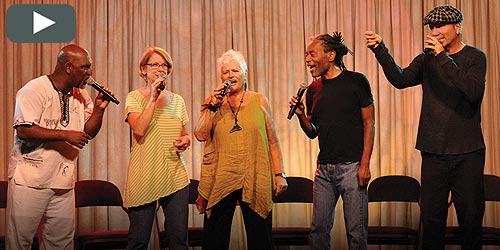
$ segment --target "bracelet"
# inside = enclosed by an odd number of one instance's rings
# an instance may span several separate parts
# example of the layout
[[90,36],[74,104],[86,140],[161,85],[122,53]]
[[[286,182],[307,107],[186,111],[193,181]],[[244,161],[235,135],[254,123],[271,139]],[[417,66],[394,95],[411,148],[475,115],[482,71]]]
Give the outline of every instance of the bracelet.
[[287,177],[287,175],[283,172],[279,173],[277,173],[276,172],[275,177],[281,176],[281,177],[286,179]]
[[216,112],[219,108],[221,106],[210,105],[212,104],[207,104],[206,108],[207,106],[207,110],[208,109],[213,112]]

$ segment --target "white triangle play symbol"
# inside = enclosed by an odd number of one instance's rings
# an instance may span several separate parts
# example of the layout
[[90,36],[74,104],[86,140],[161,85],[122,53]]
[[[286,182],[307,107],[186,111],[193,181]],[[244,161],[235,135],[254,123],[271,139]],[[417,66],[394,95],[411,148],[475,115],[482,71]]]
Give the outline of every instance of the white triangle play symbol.
[[55,24],[56,22],[34,11],[33,12],[33,34],[35,34]]

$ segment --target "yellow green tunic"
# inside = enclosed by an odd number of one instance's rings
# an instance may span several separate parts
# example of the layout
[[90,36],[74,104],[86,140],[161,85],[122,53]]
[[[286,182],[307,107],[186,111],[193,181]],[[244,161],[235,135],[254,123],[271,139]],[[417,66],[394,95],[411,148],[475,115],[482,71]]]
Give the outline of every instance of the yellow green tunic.
[[[167,105],[160,108],[156,108],[149,128],[140,142],[132,138],[132,146],[125,191],[124,207],[134,207],[142,205],[158,200],[159,198],[167,196],[185,187],[189,184],[189,177],[187,171],[185,162],[182,154],[177,154],[173,145],[173,141],[180,136],[182,127],[188,123],[188,118],[183,97],[174,93],[171,102]],[[125,115],[135,112],[142,113],[145,108],[148,101],[137,89],[129,93],[126,99]]]
[[234,117],[229,106],[226,102],[216,113],[213,118],[211,137],[206,141],[202,163],[199,190],[200,195],[208,200],[206,211],[208,216],[213,206],[235,190],[242,189],[242,201],[249,203],[249,207],[265,219],[272,208],[272,184],[273,180],[271,160],[265,121],[265,115],[260,102],[261,94],[253,92],[249,104],[241,107],[237,117],[242,130],[230,133],[234,125]]

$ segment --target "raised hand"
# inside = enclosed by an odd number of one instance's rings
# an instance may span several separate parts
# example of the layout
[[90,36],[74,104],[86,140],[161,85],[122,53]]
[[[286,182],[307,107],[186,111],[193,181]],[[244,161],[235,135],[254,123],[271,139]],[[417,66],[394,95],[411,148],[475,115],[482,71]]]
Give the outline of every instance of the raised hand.
[[382,38],[377,34],[372,31],[366,31],[365,34],[366,40],[366,44],[368,48],[373,49],[377,47],[382,41]]

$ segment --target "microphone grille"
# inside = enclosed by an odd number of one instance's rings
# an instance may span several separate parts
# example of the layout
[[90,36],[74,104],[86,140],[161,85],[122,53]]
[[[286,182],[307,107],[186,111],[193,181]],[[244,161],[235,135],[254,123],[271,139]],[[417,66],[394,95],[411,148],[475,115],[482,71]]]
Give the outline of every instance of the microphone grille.
[[93,86],[92,85],[96,84],[95,78],[94,80],[93,77],[88,77],[85,81],[87,85]]

